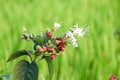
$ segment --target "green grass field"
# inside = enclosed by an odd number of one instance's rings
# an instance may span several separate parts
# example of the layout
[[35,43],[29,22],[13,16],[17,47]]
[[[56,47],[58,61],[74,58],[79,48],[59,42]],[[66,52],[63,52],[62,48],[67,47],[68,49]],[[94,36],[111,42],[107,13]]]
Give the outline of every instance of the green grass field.
[[[99,1],[93,0],[0,0],[0,75],[5,74],[11,74],[13,68],[16,62],[26,57],[22,57],[15,61],[8,63],[6,61],[12,52],[16,50],[24,49],[32,49],[33,44],[30,43],[20,39],[20,37],[22,33],[22,27],[25,26],[30,32],[39,33],[47,28],[52,28],[54,23],[54,22],[58,22],[62,23],[62,27],[57,31],[56,35],[65,32],[69,27],[74,25],[76,22],[80,25],[82,26],[86,24],[90,26],[89,32],[90,36],[87,36],[83,38],[78,38],[79,42],[79,47],[77,48],[72,48],[70,45],[63,54],[57,57],[54,61],[54,65],[55,69],[54,78],[53,80],[109,80],[110,74],[114,74],[120,77],[120,45],[117,41],[113,34],[116,28],[120,26],[120,0],[97,0]],[[47,65],[44,60],[38,63],[39,65],[41,74],[39,76],[39,80],[40,80],[41,75],[43,76],[45,80],[49,80]]]

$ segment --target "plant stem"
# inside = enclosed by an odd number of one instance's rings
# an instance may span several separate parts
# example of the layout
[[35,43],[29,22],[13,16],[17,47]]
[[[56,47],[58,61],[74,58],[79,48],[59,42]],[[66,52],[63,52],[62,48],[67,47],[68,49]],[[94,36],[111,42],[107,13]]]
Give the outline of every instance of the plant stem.
[[34,60],[36,63],[37,56],[36,54]]
[[29,56],[32,63],[32,60],[33,62],[32,57],[29,53]]
[[48,65],[49,73],[50,80],[52,80],[54,71],[53,68],[53,60],[51,59],[46,59]]
[[40,59],[35,62],[38,62],[42,60],[42,59],[41,57]]

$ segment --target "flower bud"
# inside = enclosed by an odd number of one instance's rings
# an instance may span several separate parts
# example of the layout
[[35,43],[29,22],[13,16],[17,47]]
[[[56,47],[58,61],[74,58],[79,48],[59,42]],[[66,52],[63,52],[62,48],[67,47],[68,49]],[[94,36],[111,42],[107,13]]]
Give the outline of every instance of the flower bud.
[[38,51],[42,53],[45,53],[47,49],[46,48],[45,46],[40,47],[42,46],[37,46]]
[[40,46],[39,51],[42,53],[44,53],[44,49],[41,47]]
[[65,49],[65,44],[58,44],[58,50],[60,51],[64,51]]
[[42,48],[45,50],[43,51],[47,51],[47,50],[46,46],[42,46]]
[[66,44],[66,38],[58,38],[60,37],[56,38],[56,42],[59,44]]
[[52,37],[52,32],[46,32],[46,36],[48,37]]
[[56,57],[57,55],[58,54],[54,53],[50,55],[51,59],[57,58]]
[[28,34],[23,34],[22,37],[24,39],[28,39]]
[[62,43],[63,39],[62,41],[62,38],[56,38],[57,43]]
[[47,50],[49,52],[53,52],[55,49],[52,47],[48,47]]

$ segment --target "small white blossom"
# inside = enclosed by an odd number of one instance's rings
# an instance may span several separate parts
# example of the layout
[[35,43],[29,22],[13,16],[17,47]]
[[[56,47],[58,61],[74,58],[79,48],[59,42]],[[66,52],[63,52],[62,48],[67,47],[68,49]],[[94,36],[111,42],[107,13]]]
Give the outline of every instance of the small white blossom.
[[74,34],[70,31],[69,30],[66,34],[66,36],[70,38],[74,37]]
[[67,37],[69,38],[71,42],[74,47],[78,47],[77,40],[74,36],[74,34],[70,31],[69,30],[66,34]]
[[74,37],[72,37],[71,40],[73,42],[77,42],[77,39]]
[[73,42],[72,44],[74,47],[78,47],[78,43],[77,42]]
[[54,25],[55,30],[56,29],[60,28],[61,24],[55,22]]
[[75,34],[81,37],[84,37],[82,36],[86,35],[87,30],[88,32],[89,27],[83,28],[79,28],[77,23],[74,27],[73,35],[74,34]]
[[71,40],[72,44],[74,47],[78,47],[77,40],[75,37],[72,37]]
[[73,28],[71,28],[68,32],[67,30],[66,37],[70,39],[71,42],[74,47],[78,47],[77,39],[73,36],[75,35],[79,35],[78,36],[82,37],[88,34],[85,33],[88,31],[89,27],[85,27],[79,28],[77,23],[76,26],[75,24]]

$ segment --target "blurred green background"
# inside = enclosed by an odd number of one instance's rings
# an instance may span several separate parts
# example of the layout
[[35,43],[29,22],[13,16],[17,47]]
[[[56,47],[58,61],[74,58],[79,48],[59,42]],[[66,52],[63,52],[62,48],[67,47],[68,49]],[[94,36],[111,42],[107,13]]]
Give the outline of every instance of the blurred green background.
[[[58,22],[62,23],[62,27],[55,33],[56,35],[65,32],[69,27],[73,26],[76,22],[80,25],[82,26],[86,24],[90,25],[89,34],[91,34],[92,35],[82,38],[78,38],[79,42],[79,46],[78,48],[74,48],[70,46],[68,46],[65,52],[54,60],[54,65],[55,69],[54,80],[108,80],[111,74],[114,74],[120,77],[120,45],[115,38],[113,34],[116,28],[116,27],[120,27],[120,0],[97,0],[99,1],[93,0],[0,0],[0,75],[3,74],[11,74],[13,67],[17,61],[21,60],[21,58],[23,59],[24,57],[19,58],[19,59],[12,62],[8,63],[6,61],[12,52],[17,50],[24,49],[33,49],[33,44],[20,39],[20,37],[22,33],[22,27],[25,26],[30,32],[37,33],[35,34],[42,32],[40,31],[45,31],[46,28],[52,28],[54,23],[54,22]],[[48,72],[47,65],[44,60],[38,63],[39,65],[41,74],[39,76],[39,80],[40,80],[41,75],[43,76],[45,80],[49,80],[48,77]]]

